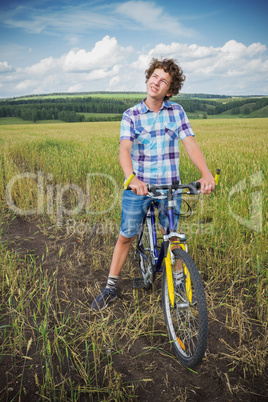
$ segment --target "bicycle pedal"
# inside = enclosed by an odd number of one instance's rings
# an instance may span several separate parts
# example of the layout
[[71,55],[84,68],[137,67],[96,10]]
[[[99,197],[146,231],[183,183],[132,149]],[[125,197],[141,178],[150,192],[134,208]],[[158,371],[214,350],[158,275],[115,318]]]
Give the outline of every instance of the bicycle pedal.
[[143,278],[139,277],[141,278],[133,278],[131,282],[133,290],[134,289],[144,288],[144,283]]

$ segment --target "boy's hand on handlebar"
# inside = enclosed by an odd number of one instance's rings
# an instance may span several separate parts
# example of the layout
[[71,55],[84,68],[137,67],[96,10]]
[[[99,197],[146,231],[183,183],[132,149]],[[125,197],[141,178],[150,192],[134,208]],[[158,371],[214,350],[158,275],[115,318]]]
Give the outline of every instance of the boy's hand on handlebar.
[[201,193],[204,194],[210,194],[215,188],[215,180],[211,173],[209,172],[210,173],[204,176],[199,180],[197,181],[201,183]]
[[146,183],[145,184],[142,180],[141,182],[137,177],[134,177],[129,185],[133,192],[134,193],[141,196],[149,194],[148,193],[148,191]]

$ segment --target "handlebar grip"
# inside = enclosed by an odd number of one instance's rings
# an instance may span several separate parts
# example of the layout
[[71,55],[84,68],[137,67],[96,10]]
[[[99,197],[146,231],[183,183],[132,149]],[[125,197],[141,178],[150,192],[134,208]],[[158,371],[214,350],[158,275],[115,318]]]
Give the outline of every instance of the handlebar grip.
[[220,171],[222,170],[218,169],[217,170],[215,177],[215,185],[217,186],[219,182]]
[[128,187],[128,186],[132,180],[135,176],[136,175],[135,172],[131,172],[133,173],[125,180],[124,185],[124,189],[127,189]]

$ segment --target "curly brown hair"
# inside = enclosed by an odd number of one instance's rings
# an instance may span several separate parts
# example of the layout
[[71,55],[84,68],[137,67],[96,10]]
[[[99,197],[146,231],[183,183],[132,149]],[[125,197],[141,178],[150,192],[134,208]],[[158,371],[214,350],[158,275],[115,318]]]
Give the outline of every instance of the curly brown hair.
[[153,73],[155,69],[162,69],[171,76],[172,79],[170,87],[171,95],[167,96],[163,99],[167,100],[172,96],[177,95],[181,89],[184,82],[186,78],[182,70],[176,63],[173,59],[167,59],[159,60],[155,58],[153,58],[148,69],[145,71],[146,77],[146,82],[147,82]]

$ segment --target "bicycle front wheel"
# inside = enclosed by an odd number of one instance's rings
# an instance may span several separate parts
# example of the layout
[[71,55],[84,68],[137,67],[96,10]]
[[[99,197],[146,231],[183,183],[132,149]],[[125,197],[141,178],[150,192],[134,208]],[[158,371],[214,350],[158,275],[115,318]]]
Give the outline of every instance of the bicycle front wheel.
[[166,267],[164,268],[162,280],[162,304],[167,328],[174,353],[181,363],[188,368],[192,368],[200,364],[204,356],[207,346],[208,327],[207,308],[205,294],[200,275],[194,262],[190,256],[182,249],[176,249],[172,251],[175,257],[175,261],[183,267],[185,279],[185,292],[181,293],[175,286],[175,296],[174,307],[170,302],[167,280]]

